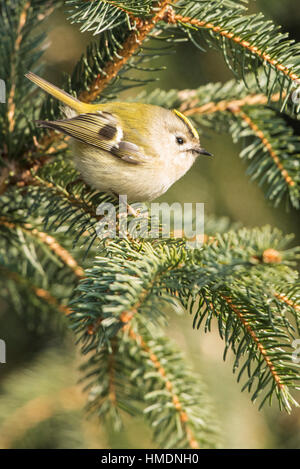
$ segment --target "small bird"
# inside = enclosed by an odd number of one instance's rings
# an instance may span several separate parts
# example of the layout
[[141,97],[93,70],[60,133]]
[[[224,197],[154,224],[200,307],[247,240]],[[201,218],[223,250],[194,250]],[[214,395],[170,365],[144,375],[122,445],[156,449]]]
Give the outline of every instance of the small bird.
[[59,131],[71,137],[71,145],[75,165],[85,182],[97,190],[127,196],[128,201],[135,202],[141,202],[153,200],[167,191],[169,187],[185,174],[194,163],[198,155],[212,155],[201,147],[198,133],[192,124],[183,114],[176,110],[169,110],[159,106],[140,103],[114,102],[92,104],[84,103],[31,72],[24,75],[41,88],[65,104],[64,111],[67,119],[52,121],[37,121],[38,125]]

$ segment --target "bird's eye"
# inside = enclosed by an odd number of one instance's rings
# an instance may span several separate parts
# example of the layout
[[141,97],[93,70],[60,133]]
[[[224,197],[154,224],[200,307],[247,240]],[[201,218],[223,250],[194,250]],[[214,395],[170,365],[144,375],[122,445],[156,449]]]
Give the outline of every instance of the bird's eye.
[[176,140],[179,145],[185,144],[184,143],[184,139],[181,137],[176,137]]

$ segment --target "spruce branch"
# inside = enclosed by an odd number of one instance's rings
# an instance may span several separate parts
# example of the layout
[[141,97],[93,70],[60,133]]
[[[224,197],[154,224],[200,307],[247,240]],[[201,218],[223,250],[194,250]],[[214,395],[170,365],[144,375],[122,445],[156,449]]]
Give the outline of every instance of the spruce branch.
[[[178,25],[186,31],[190,39],[198,46],[199,38],[194,32],[208,32],[204,39],[210,44],[214,44],[223,52],[227,65],[237,76],[246,80],[246,70],[252,70],[256,76],[260,64],[265,68],[268,79],[266,85],[266,95],[270,96],[276,83],[280,88],[280,92],[288,96],[291,89],[298,86],[300,78],[299,71],[299,46],[292,41],[287,39],[287,34],[280,33],[278,28],[270,21],[265,20],[262,14],[243,16],[245,7],[238,3],[234,6],[232,2],[228,5],[224,2],[216,6],[216,1],[207,0],[202,2],[184,2],[174,5],[174,15],[169,15],[168,20],[170,24]],[[280,102],[283,108],[286,104],[287,99],[281,96]],[[275,70],[275,80],[271,80],[270,70]],[[176,10],[181,12],[176,15]]]
[[[141,349],[146,355],[155,371],[149,372],[144,376],[146,380],[150,378],[161,381],[162,387],[162,393],[164,388],[166,392],[166,401],[165,406],[161,404],[157,405],[157,392],[150,391],[145,397],[148,406],[144,411],[147,416],[149,416],[153,426],[158,427],[155,432],[157,436],[162,433],[158,426],[163,424],[161,412],[165,413],[164,407],[168,405],[168,399],[172,407],[179,417],[181,430],[177,431],[184,442],[187,441],[188,445],[191,449],[199,449],[199,444],[191,428],[195,422],[193,422],[193,415],[190,409],[192,403],[190,399],[182,399],[183,393],[177,394],[176,390],[180,387],[178,376],[174,375],[172,368],[167,369],[163,364],[166,360],[166,353],[160,353],[160,347],[155,346],[152,336],[150,344],[145,341],[141,335],[134,330],[134,326],[127,323],[124,327],[124,330],[129,336]],[[177,441],[171,444],[166,441],[166,435],[162,435],[162,446],[172,447],[178,445]],[[188,376],[186,373],[185,377],[187,380]],[[185,380],[185,385],[188,383]],[[180,435],[181,431],[184,434]]]
[[66,305],[60,304],[58,300],[53,295],[43,288],[41,288],[33,284],[23,277],[16,272],[11,271],[4,266],[0,264],[0,271],[6,278],[11,280],[19,284],[33,292],[36,296],[36,297],[40,299],[48,305],[65,315],[70,315],[71,311]]
[[111,351],[107,357],[108,351],[106,346],[98,347],[98,351],[93,355],[82,368],[86,375],[88,383],[85,389],[89,389],[89,395],[88,410],[112,421],[115,428],[119,428],[121,424],[120,409],[135,414],[141,412],[140,407],[145,407],[143,413],[153,429],[155,439],[163,448],[174,447],[189,447],[193,448],[214,446],[213,439],[216,433],[213,424],[209,421],[210,411],[209,406],[201,389],[187,366],[183,366],[182,357],[174,348],[166,337],[160,332],[158,326],[151,332],[141,317],[131,317],[111,342]]
[[[7,101],[0,106],[1,135],[2,145],[1,158],[7,164],[13,159],[23,156],[24,147],[32,147],[32,133],[27,130],[33,125],[29,122],[37,108],[37,102],[33,106],[25,99],[33,88],[24,77],[25,72],[37,63],[42,54],[41,47],[45,35],[38,32],[38,27],[47,15],[51,14],[53,5],[51,1],[42,2],[38,0],[22,0],[16,3],[1,0],[0,37],[0,50],[2,59],[0,67],[0,74],[7,86]],[[27,54],[30,49],[32,54]]]
[[84,271],[78,264],[70,252],[69,252],[59,243],[57,239],[45,232],[39,230],[28,223],[20,224],[21,223],[12,222],[4,217],[0,217],[0,226],[3,226],[9,229],[9,233],[8,236],[10,236],[19,228],[28,235],[35,237],[50,248],[51,251],[66,265],[73,271],[76,276],[80,278],[84,276]]
[[[271,110],[260,109],[251,108],[243,110],[232,107],[230,111],[244,122],[257,139],[262,143],[258,144],[251,144],[242,151],[241,157],[250,160],[250,164],[248,172],[252,177],[252,179],[259,179],[261,184],[266,181],[269,187],[266,193],[267,197],[275,202],[275,206],[280,202],[285,194],[288,194],[293,205],[299,209],[300,191],[300,184],[298,167],[300,163],[300,141],[298,137],[293,134],[287,126],[284,120],[277,116],[275,112]],[[232,130],[232,134],[236,140],[243,135],[248,135],[238,131],[233,123]],[[268,154],[272,162],[271,166],[264,156]],[[258,169],[258,161],[260,164]]]
[[155,13],[150,19],[140,20],[136,23],[135,27],[126,39],[124,43],[118,52],[118,57],[114,60],[107,63],[102,71],[102,74],[98,76],[90,86],[88,91],[84,91],[79,95],[79,99],[86,102],[94,101],[102,92],[106,85],[112,81],[113,79],[137,50],[148,36],[158,22],[164,18],[165,13],[169,6],[169,0],[156,1],[153,6],[153,10]]
[[270,142],[263,132],[253,121],[247,114],[238,107],[231,105],[229,109],[235,114],[241,116],[241,117],[253,131],[256,136],[260,139],[265,147],[268,151],[271,157],[275,163],[285,181],[289,186],[293,187],[296,185],[295,181],[291,178],[281,162],[279,157],[275,151],[274,151]]
[[15,121],[14,117],[15,113],[15,105],[14,98],[16,90],[16,84],[15,80],[17,75],[16,64],[16,58],[18,55],[23,37],[23,32],[24,26],[26,22],[28,11],[31,6],[31,2],[27,1],[24,5],[19,18],[19,22],[16,33],[15,42],[13,49],[13,53],[11,59],[11,84],[10,91],[8,96],[7,105],[8,111],[7,115],[9,124],[9,132],[12,133],[14,129],[15,125]]
[[238,318],[247,332],[251,337],[255,343],[260,353],[265,361],[279,390],[280,392],[284,387],[284,386],[279,376],[273,363],[268,354],[257,335],[252,328],[250,324],[244,316],[243,312],[239,310],[237,306],[233,304],[232,299],[226,296],[222,295],[222,297],[229,306],[230,308]]
[[250,51],[252,55],[256,55],[262,59],[263,61],[268,63],[278,70],[280,72],[287,76],[293,81],[298,82],[300,78],[300,76],[292,71],[290,67],[283,65],[278,59],[273,59],[270,53],[266,53],[262,50],[253,45],[248,41],[242,40],[241,36],[235,36],[235,34],[231,32],[225,30],[221,27],[210,22],[201,21],[194,18],[180,15],[173,15],[175,16],[171,19],[175,22],[179,22],[185,24],[190,24],[197,27],[211,30],[215,33],[221,36],[231,40]]
[[275,293],[276,298],[283,302],[292,308],[297,312],[300,312],[300,304],[298,304],[291,300],[283,293]]
[[[270,101],[274,103],[279,102],[280,98],[280,94],[276,93],[271,96],[269,100],[265,94],[257,93],[259,94],[251,94],[241,99],[225,100],[217,102],[211,101],[207,103],[200,106],[191,107],[190,99],[187,103],[183,102],[181,105],[180,110],[187,116],[191,116],[199,114],[207,114],[219,112],[224,112],[228,110],[236,109],[240,109],[246,106],[262,106],[267,105]],[[189,90],[184,90],[178,95],[184,97],[187,94],[189,94]]]
[[[194,322],[199,325],[207,316],[208,325],[214,316],[218,318],[221,336],[224,337],[223,326],[228,332],[234,323],[238,329],[231,339],[233,351],[240,340],[241,326],[249,337],[240,343],[249,346],[248,339],[253,342],[252,351],[246,361],[249,364],[258,360],[259,366],[254,374],[249,370],[251,381],[257,376],[258,382],[255,397],[270,383],[264,380],[265,374],[262,364],[255,351],[257,348],[272,377],[279,389],[277,396],[280,402],[289,411],[289,403],[292,399],[283,383],[293,387],[293,380],[297,378],[292,365],[282,365],[281,360],[285,353],[276,347],[277,340],[285,340],[287,348],[293,329],[287,317],[279,316],[276,308],[272,309],[272,319],[270,323],[270,306],[268,298],[274,296],[273,276],[280,275],[282,284],[290,285],[295,281],[291,271],[281,268],[297,258],[298,250],[283,250],[286,240],[280,239],[277,232],[272,233],[268,228],[262,232],[255,230],[251,232],[243,230],[238,233],[231,232],[222,237],[217,235],[201,252],[196,250],[191,258],[182,247],[159,245],[155,244],[155,252],[147,242],[137,252],[130,247],[128,242],[110,243],[108,249],[109,261],[106,257],[98,259],[95,266],[86,272],[87,277],[79,286],[79,295],[72,303],[73,312],[70,316],[74,329],[79,335],[84,353],[90,352],[94,347],[108,344],[118,331],[147,311],[148,320],[156,321],[161,315],[161,309],[157,300],[156,291],[165,292],[161,300],[169,295],[181,301],[184,307],[192,308],[198,296],[205,298],[206,308],[202,311],[204,304],[201,300],[196,311]],[[260,282],[264,282],[266,297],[262,297],[257,289]],[[238,239],[243,240],[247,248],[241,249]],[[270,352],[269,341],[274,341],[274,351]],[[234,311],[240,325],[231,318]],[[270,393],[277,392],[271,385]],[[215,312],[221,308],[222,316]],[[151,309],[147,306],[151,300]],[[248,353],[244,347],[243,354]]]
[[100,34],[106,30],[115,28],[121,25],[126,25],[127,28],[130,19],[134,26],[135,18],[146,18],[153,15],[153,10],[158,2],[154,2],[150,0],[139,1],[133,0],[118,1],[102,0],[96,2],[92,0],[84,2],[80,2],[72,0],[68,0],[66,4],[71,6],[72,13],[69,19],[72,23],[77,23],[81,24],[80,30],[83,32],[88,31],[92,31],[94,35]]
[[[0,123],[1,139],[0,162],[1,166],[0,183],[0,194],[6,191],[9,186],[17,181],[22,184],[30,169],[35,167],[41,162],[33,161],[33,154],[36,161],[36,144],[37,140],[32,122],[39,107],[38,103],[27,98],[34,89],[24,76],[25,72],[31,69],[39,70],[37,63],[42,54],[42,44],[46,35],[37,28],[52,12],[55,6],[51,0],[44,2],[37,0],[21,0],[17,2],[5,2],[1,0],[0,6],[1,10],[0,25],[0,53],[2,58],[0,66],[0,75],[6,84],[7,94],[6,102],[0,105]],[[54,2],[58,7],[60,2]]]

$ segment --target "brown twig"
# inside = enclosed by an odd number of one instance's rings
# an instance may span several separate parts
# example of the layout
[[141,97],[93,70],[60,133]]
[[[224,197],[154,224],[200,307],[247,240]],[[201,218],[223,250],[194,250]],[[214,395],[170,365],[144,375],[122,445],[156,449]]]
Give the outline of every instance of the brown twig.
[[4,273],[6,277],[20,284],[24,284],[39,298],[40,298],[51,306],[52,306],[65,315],[68,315],[72,313],[71,309],[64,305],[59,303],[59,301],[46,290],[30,283],[20,275],[16,272],[12,271],[1,265],[0,270]]
[[188,24],[195,26],[199,28],[208,29],[221,36],[231,40],[238,44],[242,47],[248,50],[253,54],[259,57],[264,61],[268,63],[287,76],[293,81],[299,81],[300,76],[295,73],[291,72],[289,68],[281,63],[276,59],[274,59],[268,54],[262,50],[255,46],[251,45],[249,41],[244,40],[240,37],[235,35],[235,34],[224,29],[219,26],[207,21],[201,21],[195,18],[185,16],[179,15],[173,15],[172,19],[170,19],[169,23],[179,23],[177,22]]
[[118,55],[117,59],[107,63],[103,70],[102,74],[99,74],[98,76],[91,85],[88,91],[84,91],[79,95],[79,99],[85,102],[90,103],[96,99],[107,85],[118,73],[125,64],[128,61],[141,45],[158,22],[164,19],[164,16],[170,4],[170,0],[163,0],[155,2],[153,9],[157,12],[149,19],[142,20],[135,17],[135,29],[133,29],[123,44],[122,49],[118,51]]
[[58,242],[54,237],[44,232],[38,230],[28,223],[18,225],[5,219],[2,217],[0,217],[0,224],[1,224],[12,230],[19,228],[25,232],[41,240],[44,244],[48,245],[51,250],[72,270],[77,277],[83,278],[84,274],[84,270],[80,267],[72,255],[62,246]]
[[253,121],[241,108],[232,106],[230,109],[232,113],[240,116],[245,123],[251,128],[254,133],[262,142],[264,146],[267,150],[280,172],[286,183],[291,187],[295,186],[295,183],[289,175],[287,171],[282,164],[278,155],[274,150],[270,142],[263,132]]
[[195,114],[210,114],[218,112],[224,112],[229,110],[233,108],[241,108],[247,106],[267,105],[269,101],[278,102],[284,94],[280,95],[280,93],[275,93],[268,100],[268,97],[262,94],[252,94],[245,97],[241,99],[229,100],[224,100],[217,102],[211,102],[195,107],[187,107],[188,104],[183,103],[179,109],[187,116],[191,116]]
[[182,426],[187,436],[190,448],[194,449],[198,449],[199,447],[198,443],[195,438],[191,430],[188,426],[189,420],[187,415],[183,408],[179,398],[174,391],[173,385],[171,381],[168,377],[165,369],[162,365],[155,353],[152,352],[150,348],[139,334],[135,333],[133,329],[130,324],[126,324],[122,329],[127,332],[130,338],[136,342],[143,350],[148,355],[150,360],[160,375],[164,383],[167,390],[170,394],[174,406],[179,415]]
[[288,298],[285,294],[281,293],[274,293],[274,296],[279,300],[283,302],[289,306],[289,307],[293,308],[296,312],[300,312],[300,304],[298,304]]
[[238,307],[234,305],[231,299],[225,295],[221,295],[231,309],[239,319],[247,332],[251,337],[254,341],[256,345],[272,375],[276,383],[277,387],[281,390],[284,388],[284,384],[282,383],[280,378],[276,371],[275,367],[268,355],[267,352],[259,340],[248,321],[246,320],[242,311],[240,311]]
[[14,100],[16,88],[16,79],[17,75],[15,59],[20,49],[21,44],[23,37],[22,32],[24,26],[26,22],[28,11],[31,5],[31,1],[27,1],[24,6],[23,10],[20,15],[19,21],[13,53],[11,61],[11,86],[10,91],[7,102],[8,113],[9,131],[11,133],[13,132],[15,125],[15,121],[14,117],[15,113],[15,104]]

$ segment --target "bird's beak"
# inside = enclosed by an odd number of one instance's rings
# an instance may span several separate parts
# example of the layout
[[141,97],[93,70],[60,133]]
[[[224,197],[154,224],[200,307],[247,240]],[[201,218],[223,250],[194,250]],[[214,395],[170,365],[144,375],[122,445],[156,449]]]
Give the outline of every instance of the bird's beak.
[[200,155],[210,156],[214,156],[212,154],[207,151],[203,148],[202,147],[198,147],[194,149],[196,153],[197,152]]

